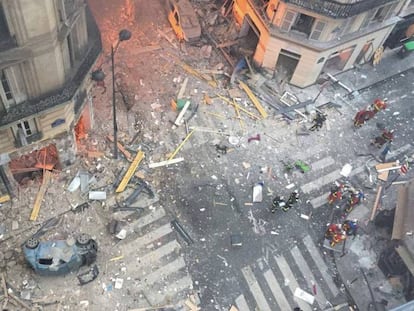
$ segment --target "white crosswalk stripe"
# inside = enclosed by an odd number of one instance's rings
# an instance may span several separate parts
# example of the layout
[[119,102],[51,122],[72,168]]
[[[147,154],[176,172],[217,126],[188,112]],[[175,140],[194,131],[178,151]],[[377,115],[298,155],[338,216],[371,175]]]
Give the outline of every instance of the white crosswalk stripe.
[[[181,247],[172,232],[170,221],[163,208],[159,207],[151,211],[147,214],[128,224],[125,228],[127,228],[127,238],[119,243],[117,252],[123,256],[121,264],[128,267],[128,275],[131,276],[131,280],[125,280],[126,284],[123,286],[129,286],[132,294],[136,295],[145,294],[151,304],[165,304],[171,297],[175,297],[178,301],[183,298],[192,289],[193,285],[192,279],[186,268],[186,264],[183,257],[180,254]],[[141,279],[139,283],[129,284],[135,279]]]
[[262,311],[270,311],[271,309],[267,302],[262,290],[256,278],[255,277],[253,272],[250,266],[246,266],[242,270],[243,275],[246,280],[250,290],[255,299],[257,303],[258,308]]
[[334,296],[337,296],[339,292],[336,286],[333,281],[331,276],[328,275],[328,268],[326,264],[320,254],[317,248],[309,235],[307,235],[303,240],[305,246],[309,252],[312,258],[316,264],[319,268],[319,270],[321,273],[331,292]]
[[[286,283],[287,283],[290,290],[293,296],[297,288],[300,288],[293,273],[290,268],[286,260],[283,256],[276,256],[275,259],[277,264],[279,268],[282,273]],[[305,302],[299,299],[295,298],[295,300],[301,309],[305,311],[312,311],[312,308]]]
[[250,310],[244,296],[242,295],[241,295],[236,298],[235,303],[239,311],[250,311]]
[[[314,280],[314,276],[306,261],[297,246],[296,246],[291,249],[291,253],[292,255],[295,259],[298,264],[298,267],[305,279],[307,283],[309,289],[312,289],[312,291],[320,308],[323,309],[327,304],[327,299],[325,295],[322,290],[316,287],[316,281]],[[316,295],[314,291],[313,293],[313,288],[315,285]]]
[[[328,268],[316,246],[308,234],[296,245],[284,253],[269,257],[267,261],[267,269],[254,269],[250,266],[243,267],[242,272],[254,301],[245,300],[247,296],[241,295],[237,297],[235,303],[240,310],[252,310],[256,309],[263,310],[291,310],[295,307],[299,307],[304,311],[310,311],[314,309],[324,310],[331,300],[335,299],[339,295],[339,291],[335,285],[332,278],[328,273]],[[311,306],[308,302],[298,297],[295,297],[295,292],[298,288],[306,292],[315,299]]]
[[332,157],[328,156],[328,157],[323,158],[317,161],[312,163],[311,167],[312,171],[315,171],[320,170],[324,168],[328,167],[334,164],[335,162],[335,161]]
[[290,307],[289,303],[284,295],[282,290],[273,273],[272,270],[268,269],[264,274],[264,276],[268,284],[277,303],[281,310],[288,310],[291,308]]
[[[309,194],[314,191],[319,189],[329,184],[329,183],[333,183],[338,179],[342,177],[340,174],[340,168],[330,172],[313,180],[308,182],[300,187],[304,193]],[[335,164],[335,161],[329,156],[312,163],[311,162],[312,171],[320,170],[321,169]],[[325,192],[317,197],[311,199],[310,202],[313,208],[318,208],[323,205],[327,203],[329,192]],[[407,144],[389,153],[389,158],[395,158],[407,152],[412,148],[412,144]],[[361,163],[352,169],[349,177],[355,176],[365,171],[365,165]],[[339,167],[343,164],[339,164],[335,167]]]

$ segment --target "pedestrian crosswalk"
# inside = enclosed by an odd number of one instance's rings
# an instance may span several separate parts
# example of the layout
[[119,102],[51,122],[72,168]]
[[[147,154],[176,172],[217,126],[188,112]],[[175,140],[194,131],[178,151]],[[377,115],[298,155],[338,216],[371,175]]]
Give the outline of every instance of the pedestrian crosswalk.
[[[318,248],[313,241],[311,237],[307,235],[299,242],[283,253],[274,253],[266,260],[267,264],[262,270],[258,268],[256,264],[249,265],[242,268],[241,272],[247,286],[248,292],[240,295],[235,299],[235,304],[239,310],[246,311],[258,309],[262,311],[279,310],[291,310],[295,307],[300,307],[303,311],[322,310],[330,306],[330,301],[339,296],[340,292],[334,282],[332,277],[333,273],[321,256]],[[312,297],[311,301],[297,296],[300,291],[306,292],[308,297]]]
[[[266,311],[271,310],[291,310],[296,306],[305,311],[316,310],[323,310],[331,306],[331,301],[335,299],[335,301],[341,300],[341,292],[333,280],[333,271],[328,266],[315,243],[310,235],[306,235],[301,241],[281,253],[276,253],[275,248],[271,250],[272,255],[257,260],[268,264],[264,269],[260,269],[256,263],[243,267],[241,271],[247,289],[235,299],[234,303],[238,309],[243,311],[256,310]],[[312,163],[308,160],[302,159],[311,165],[313,173],[299,189],[308,197],[314,197],[309,200],[314,209],[319,208],[327,203],[330,185],[342,177],[340,173],[342,166],[347,163],[338,163],[330,155]],[[367,170],[367,157],[358,159],[350,163],[353,167],[348,178],[359,177]],[[390,156],[391,160],[399,159],[404,155],[412,155],[413,147],[410,143],[394,150]]]
[[[332,169],[325,174],[307,182],[299,187],[304,194],[311,196],[310,202],[313,208],[318,208],[326,204],[329,193],[329,184],[333,184],[334,182],[342,177],[340,173],[342,166],[346,163],[336,163],[330,155],[311,164],[312,170],[314,174],[323,168],[326,169]],[[412,151],[412,144],[407,144],[395,150],[390,154],[390,158],[396,159]],[[353,168],[349,176],[350,178],[358,175],[362,173],[366,170],[366,163],[360,162],[353,163]],[[321,189],[328,190],[323,192],[322,194],[319,193]]]
[[124,228],[127,232],[127,237],[118,244],[117,250],[122,257],[122,261],[121,265],[127,267],[128,280],[124,280],[124,286],[129,288],[132,295],[138,295],[146,297],[147,302],[151,305],[163,305],[161,304],[176,302],[185,297],[193,289],[193,283],[190,274],[187,272],[186,263],[180,252],[181,248],[171,227],[170,220],[162,207],[156,207],[147,214],[128,224]]

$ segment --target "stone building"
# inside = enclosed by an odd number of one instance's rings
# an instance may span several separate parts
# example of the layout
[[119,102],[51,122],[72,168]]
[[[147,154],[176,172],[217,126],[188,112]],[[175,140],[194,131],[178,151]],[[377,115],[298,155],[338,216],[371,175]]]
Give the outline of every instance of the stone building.
[[350,69],[356,65],[365,63],[371,60],[378,48],[382,47],[384,42],[396,24],[401,19],[398,14],[408,1],[403,0],[256,0],[234,0],[233,13],[236,21],[240,28],[240,36],[248,37],[248,48],[253,50],[253,60],[259,66],[270,70],[295,86],[304,87],[314,84],[323,73],[335,74]]
[[[50,168],[62,167],[75,159],[76,145],[75,128],[89,126],[92,121],[91,98],[89,94],[92,84],[90,73],[102,49],[99,31],[85,0],[0,0],[0,173],[0,194],[10,190],[13,181],[39,169],[44,169],[42,162]],[[20,159],[27,162],[13,171],[10,166],[12,162]]]

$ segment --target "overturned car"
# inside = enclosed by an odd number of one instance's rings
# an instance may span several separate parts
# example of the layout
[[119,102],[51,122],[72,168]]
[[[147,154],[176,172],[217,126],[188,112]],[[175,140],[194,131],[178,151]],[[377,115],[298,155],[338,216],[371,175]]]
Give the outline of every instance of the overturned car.
[[27,240],[23,248],[24,255],[26,260],[36,273],[43,275],[63,275],[76,270],[85,265],[89,265],[96,261],[98,248],[96,241],[86,234],[81,234],[75,238],[77,239],[71,238],[63,240],[40,241],[33,237]]

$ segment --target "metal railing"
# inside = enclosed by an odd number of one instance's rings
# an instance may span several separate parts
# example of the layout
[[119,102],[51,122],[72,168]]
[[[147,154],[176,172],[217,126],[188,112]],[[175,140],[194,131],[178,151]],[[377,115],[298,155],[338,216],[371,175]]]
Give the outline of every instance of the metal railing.
[[[78,89],[100,54],[102,50],[102,43],[96,23],[92,23],[97,29],[88,29],[88,32],[93,41],[89,42],[88,50],[73,76],[71,80],[67,81],[64,86],[48,94],[46,94],[38,98],[29,99],[17,105],[10,107],[7,112],[0,115],[0,126],[4,126],[8,124],[33,115],[38,114],[44,111],[64,103],[70,100],[76,96],[75,101],[75,110],[79,111],[83,102],[79,101],[85,99],[86,95],[81,92],[81,94],[78,93]],[[91,25],[90,20],[87,26]]]
[[333,18],[345,18],[349,17],[354,16],[385,4],[395,2],[395,0],[362,0],[358,2],[349,4],[345,4],[337,1],[331,0],[311,0],[313,1],[305,0],[282,0],[283,2],[297,6],[322,15]]
[[[17,105],[11,107],[6,114],[0,116],[0,126],[3,126],[29,116],[36,114],[71,100],[75,94],[100,53],[102,49],[101,41],[99,40],[94,42],[73,78],[69,81],[61,88],[41,97],[27,100]],[[79,109],[79,102],[77,105],[77,109]]]

